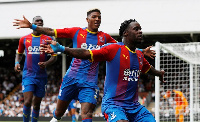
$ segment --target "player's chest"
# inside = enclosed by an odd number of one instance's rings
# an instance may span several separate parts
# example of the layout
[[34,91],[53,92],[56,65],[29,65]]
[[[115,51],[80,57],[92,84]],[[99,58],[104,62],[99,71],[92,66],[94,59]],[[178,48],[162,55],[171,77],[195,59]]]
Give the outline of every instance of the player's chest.
[[24,41],[25,47],[28,55],[29,54],[40,54],[43,52],[40,52],[40,45],[41,43],[45,43],[45,40],[38,37],[35,37],[31,38],[26,38]]
[[[131,55],[125,54],[123,54],[119,57],[121,57],[120,64],[120,68],[123,78],[124,81],[138,81],[138,78],[140,74],[141,70],[142,67],[140,66],[137,55],[135,54],[129,54]],[[131,83],[133,84],[136,82]]]
[[43,43],[44,44],[45,43],[45,39],[44,39],[37,37],[33,37],[31,38],[25,38],[24,42],[25,46],[25,47],[34,46],[41,46],[39,45]]
[[82,31],[81,31],[77,34],[76,39],[77,42],[75,42],[79,45],[84,44],[82,43],[89,45],[87,46],[92,45],[104,45],[106,43],[106,39],[105,35],[100,33],[99,35],[99,33],[95,34],[90,33]]
[[125,68],[127,69],[127,68],[131,69],[135,69],[139,70],[140,68],[140,71],[143,65],[143,57],[141,55],[134,52],[134,53],[130,51],[125,50],[127,49],[123,50],[123,48],[119,54],[118,53],[118,58],[115,58],[120,60],[120,64]]

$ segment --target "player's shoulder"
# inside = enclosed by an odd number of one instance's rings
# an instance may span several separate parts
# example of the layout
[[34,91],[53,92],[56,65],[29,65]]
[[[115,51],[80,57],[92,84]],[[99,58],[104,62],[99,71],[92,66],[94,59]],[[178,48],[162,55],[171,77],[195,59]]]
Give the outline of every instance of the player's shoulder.
[[75,32],[79,30],[80,32],[80,30],[83,31],[85,30],[85,28],[77,27],[72,27],[70,28],[66,28],[69,30],[73,32]]
[[72,27],[72,29],[78,30],[79,29],[83,29],[85,28],[77,27]]
[[64,28],[60,30],[68,30],[72,31],[83,30],[83,28],[79,27],[66,27],[68,28]]
[[32,37],[31,33],[29,34],[28,34],[24,36],[23,36],[19,39],[29,38],[27,37]]
[[107,36],[111,36],[107,33],[102,31],[98,31],[98,34],[103,34]]
[[118,43],[107,43],[102,46],[103,47],[107,46],[120,47],[125,45],[121,42],[116,42]]
[[141,50],[140,49],[136,49],[136,53],[142,53],[143,54]]
[[135,51],[138,57],[143,57],[144,59],[144,55],[141,50],[136,49]]
[[46,35],[42,34],[41,36],[42,38],[53,39],[53,37],[51,36]]
[[75,30],[84,30],[82,31],[86,30],[86,27],[81,28],[83,27],[73,27],[70,29]]

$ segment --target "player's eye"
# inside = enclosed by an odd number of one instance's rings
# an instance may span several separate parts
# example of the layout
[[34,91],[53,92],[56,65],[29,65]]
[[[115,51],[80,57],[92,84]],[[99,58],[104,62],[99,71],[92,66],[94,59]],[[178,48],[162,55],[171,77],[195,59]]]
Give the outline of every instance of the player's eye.
[[43,20],[36,20],[36,22],[40,22],[39,21],[43,22]]

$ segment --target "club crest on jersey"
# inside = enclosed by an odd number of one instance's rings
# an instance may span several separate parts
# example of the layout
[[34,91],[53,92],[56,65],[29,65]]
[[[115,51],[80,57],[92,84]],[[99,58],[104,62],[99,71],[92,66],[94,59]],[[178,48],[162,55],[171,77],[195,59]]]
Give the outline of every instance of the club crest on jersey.
[[42,44],[46,44],[45,40],[43,38],[42,40]]
[[138,56],[140,65],[144,64],[143,63],[142,58]]
[[102,36],[99,36],[99,41],[103,43],[104,41]]
[[28,50],[28,54],[42,54],[44,52],[40,52],[40,48],[42,47],[38,46],[32,46],[34,47],[30,46],[29,45],[27,52]]
[[125,69],[124,72],[124,76],[123,80],[130,81],[138,81],[138,78],[140,74],[140,70],[132,70],[132,71],[129,69]]
[[92,50],[96,49],[100,49],[100,46],[98,45],[96,45],[83,43],[81,44],[81,48],[86,49]]

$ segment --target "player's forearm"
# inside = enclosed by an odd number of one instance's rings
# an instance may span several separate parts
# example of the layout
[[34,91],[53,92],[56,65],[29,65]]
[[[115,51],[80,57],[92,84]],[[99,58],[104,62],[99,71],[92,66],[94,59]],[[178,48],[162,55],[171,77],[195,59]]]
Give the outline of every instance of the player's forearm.
[[35,30],[39,33],[44,34],[50,36],[55,36],[55,34],[54,29],[45,27],[37,26],[37,28]]
[[65,47],[65,51],[64,51],[67,55],[80,59],[91,59],[91,55],[89,51],[85,49],[79,48],[71,48]]
[[161,77],[162,76],[162,72],[158,70],[156,70],[152,65],[148,73],[150,73],[152,75]]
[[39,33],[44,34],[50,36],[55,36],[55,34],[54,29],[45,27],[38,26],[34,24],[30,24],[29,27],[33,30],[38,32]]
[[22,56],[24,55],[20,54],[16,54],[15,61],[16,62],[20,63],[22,59]]
[[48,66],[51,65],[57,61],[57,56],[51,56],[51,58],[50,59],[46,61],[46,65]]

